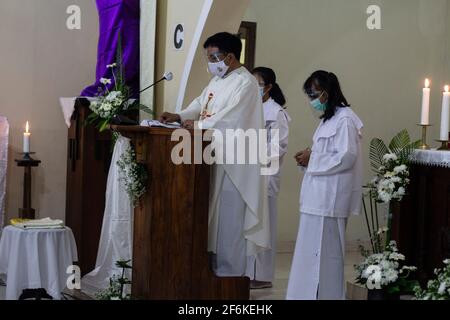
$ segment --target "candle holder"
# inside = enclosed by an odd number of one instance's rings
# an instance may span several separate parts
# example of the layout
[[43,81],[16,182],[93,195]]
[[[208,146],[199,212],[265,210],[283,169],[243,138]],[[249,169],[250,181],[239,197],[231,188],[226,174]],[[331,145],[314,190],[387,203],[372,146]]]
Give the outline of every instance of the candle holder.
[[19,208],[19,218],[28,219],[35,219],[35,209],[32,208],[31,203],[31,167],[38,167],[41,162],[40,160],[36,160],[31,157],[32,154],[36,154],[33,152],[28,152],[26,153],[20,153],[23,157],[20,159],[16,159],[15,161],[19,167],[24,167],[24,173],[23,196],[23,208]]
[[449,144],[449,140],[435,140],[440,143],[441,143],[441,147],[437,150],[442,151],[450,151]]
[[417,125],[422,127],[422,135],[421,146],[418,148],[421,150],[430,150],[429,144],[428,146],[427,143],[427,131],[428,127],[431,127],[431,125],[427,125],[419,124]]

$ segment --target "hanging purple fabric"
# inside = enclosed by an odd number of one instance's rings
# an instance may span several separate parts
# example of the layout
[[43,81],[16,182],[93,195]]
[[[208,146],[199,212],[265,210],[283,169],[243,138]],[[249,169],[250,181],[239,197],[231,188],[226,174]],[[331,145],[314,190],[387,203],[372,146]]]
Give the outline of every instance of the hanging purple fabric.
[[99,34],[98,53],[96,75],[96,82],[82,91],[81,96],[94,97],[98,92],[98,88],[104,86],[98,81],[102,78],[112,79],[112,71],[106,66],[116,62],[116,57],[119,35],[120,33],[123,51],[122,60],[126,83],[131,88],[133,98],[137,98],[139,94],[140,60],[140,0],[96,0],[99,17],[100,30]]

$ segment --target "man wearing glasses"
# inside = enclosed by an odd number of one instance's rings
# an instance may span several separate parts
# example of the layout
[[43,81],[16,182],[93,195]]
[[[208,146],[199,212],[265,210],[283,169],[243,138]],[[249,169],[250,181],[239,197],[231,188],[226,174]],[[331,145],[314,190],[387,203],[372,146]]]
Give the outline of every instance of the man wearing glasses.
[[[208,251],[214,254],[213,267],[217,275],[225,277],[245,276],[247,256],[251,256],[270,247],[270,238],[266,197],[265,177],[261,175],[261,164],[227,164],[216,163],[212,168],[212,175],[209,212]],[[207,40],[204,45],[209,72],[214,76],[201,95],[197,98],[180,114],[164,113],[159,121],[166,123],[171,122],[181,122],[184,128],[193,129],[196,121],[200,129],[210,129],[221,132],[224,138],[227,129],[256,130],[257,134],[264,127],[262,99],[260,95],[257,81],[253,76],[239,61],[242,49],[242,44],[240,38],[228,33],[218,33]]]

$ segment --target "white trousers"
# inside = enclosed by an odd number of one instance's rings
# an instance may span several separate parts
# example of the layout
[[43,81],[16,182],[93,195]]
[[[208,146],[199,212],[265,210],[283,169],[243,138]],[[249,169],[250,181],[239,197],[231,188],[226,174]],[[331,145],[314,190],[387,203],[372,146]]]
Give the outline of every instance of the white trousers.
[[239,192],[227,175],[225,174],[222,186],[219,203],[218,233],[217,236],[217,248],[215,258],[213,262],[213,268],[217,276],[222,277],[240,277],[245,275],[247,258],[246,255],[247,249],[246,240],[244,236],[244,222],[246,205]]
[[277,231],[277,197],[268,197],[269,209],[270,224],[271,238],[271,249],[262,252],[256,255],[247,258],[247,270],[246,275],[252,280],[260,281],[265,282],[273,282],[275,277],[275,263],[276,253]]
[[334,218],[318,216],[306,214],[301,214],[300,226],[293,260],[289,279],[287,295],[287,300],[345,300],[344,267],[345,245],[345,234],[347,218]]

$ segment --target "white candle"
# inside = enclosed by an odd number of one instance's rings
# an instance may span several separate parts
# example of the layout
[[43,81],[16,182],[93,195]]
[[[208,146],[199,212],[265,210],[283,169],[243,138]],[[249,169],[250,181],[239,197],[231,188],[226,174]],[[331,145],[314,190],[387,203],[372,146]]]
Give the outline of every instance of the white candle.
[[23,152],[25,153],[29,153],[30,151],[30,139],[31,133],[29,131],[29,123],[27,120],[26,125],[26,132],[24,132],[23,145]]
[[421,125],[429,125],[430,123],[429,119],[430,113],[430,94],[431,92],[430,87],[430,83],[429,79],[425,79],[425,88],[423,88],[422,110],[421,117]]
[[449,140],[450,122],[450,97],[449,86],[447,85],[444,90],[445,90],[443,94],[442,110],[441,117],[441,127],[440,140],[447,141]]

